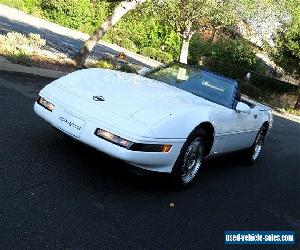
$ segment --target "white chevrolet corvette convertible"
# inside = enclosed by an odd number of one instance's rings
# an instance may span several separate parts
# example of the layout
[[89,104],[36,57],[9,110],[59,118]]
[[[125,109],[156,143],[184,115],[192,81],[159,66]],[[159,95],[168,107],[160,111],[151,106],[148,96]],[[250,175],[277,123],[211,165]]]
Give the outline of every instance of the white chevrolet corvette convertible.
[[172,64],[149,71],[142,76],[134,74],[102,69],[88,69],[77,71],[54,81],[42,89],[34,106],[35,112],[41,117],[62,132],[109,155],[123,160],[142,169],[160,172],[170,173],[175,183],[180,186],[185,186],[191,183],[197,175],[205,159],[209,157],[230,152],[242,150],[249,163],[255,163],[262,149],[265,137],[272,126],[272,110],[266,106],[241,98],[237,81],[223,77],[208,71],[179,64]]

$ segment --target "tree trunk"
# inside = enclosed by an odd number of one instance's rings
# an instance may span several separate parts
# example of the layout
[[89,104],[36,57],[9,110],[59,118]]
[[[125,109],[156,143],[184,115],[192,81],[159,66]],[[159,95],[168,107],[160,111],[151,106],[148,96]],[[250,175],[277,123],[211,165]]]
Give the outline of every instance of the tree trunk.
[[213,30],[212,38],[211,43],[213,44],[217,41],[218,37],[218,33],[219,29],[214,27]]
[[77,67],[82,67],[85,62],[85,61],[97,43],[115,24],[127,13],[131,10],[135,9],[137,5],[145,2],[147,0],[125,0],[127,1],[122,1],[114,10],[111,16],[98,28],[91,34],[89,40],[85,41],[79,52],[73,59]]
[[189,49],[190,38],[188,37],[189,38],[184,38],[182,42],[181,52],[180,57],[180,62],[186,64],[187,64],[187,61]]
[[299,110],[300,110],[300,94],[299,92],[297,100],[295,104],[294,109]]

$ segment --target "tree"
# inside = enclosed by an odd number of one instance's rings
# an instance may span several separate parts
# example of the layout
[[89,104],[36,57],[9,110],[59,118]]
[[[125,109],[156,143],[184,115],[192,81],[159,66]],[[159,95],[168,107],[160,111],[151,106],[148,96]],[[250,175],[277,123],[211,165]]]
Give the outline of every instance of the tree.
[[[287,20],[280,33],[276,40],[275,46],[273,49],[273,56],[275,60],[288,74],[292,75],[295,79],[300,79],[300,26],[300,0],[284,0],[285,8],[287,12]],[[300,110],[300,88],[299,86],[298,98],[295,104],[294,108]]]
[[[162,20],[166,22],[175,29],[182,39],[182,46],[180,58],[181,62],[186,63],[188,53],[189,43],[194,33],[208,28],[213,31],[213,36],[223,28],[234,28],[239,23],[251,23],[256,25],[261,23],[261,21],[268,19],[268,24],[272,24],[272,33],[277,27],[277,21],[279,17],[282,17],[282,9],[283,4],[276,0],[262,0],[258,1],[248,0],[171,0],[154,0],[158,5],[157,11],[161,13]],[[263,36],[267,33],[263,30],[260,35],[264,40],[270,36]],[[259,29],[255,30],[258,34]],[[283,0],[286,1],[293,1],[291,0]]]
[[182,44],[180,56],[180,62],[187,63],[189,44],[192,37],[195,33],[209,27],[213,27],[215,32],[221,28],[226,26],[233,25],[237,20],[240,17],[245,13],[246,8],[238,8],[239,4],[241,7],[243,3],[252,1],[246,0],[195,0],[156,0],[157,11],[161,13],[162,21],[167,23],[174,28],[182,39]]
[[276,43],[273,51],[275,59],[287,72],[297,78],[300,78],[300,31],[299,33],[300,27],[300,0],[288,0],[286,4],[287,4],[288,16],[287,21],[276,39]]
[[143,3],[147,1],[145,0],[126,0],[121,2],[117,5],[113,11],[112,15],[99,27],[92,33],[87,41],[85,41],[79,52],[74,58],[73,60],[77,67],[82,67],[85,61],[97,43],[115,24],[125,15],[131,10],[135,9],[138,5]]

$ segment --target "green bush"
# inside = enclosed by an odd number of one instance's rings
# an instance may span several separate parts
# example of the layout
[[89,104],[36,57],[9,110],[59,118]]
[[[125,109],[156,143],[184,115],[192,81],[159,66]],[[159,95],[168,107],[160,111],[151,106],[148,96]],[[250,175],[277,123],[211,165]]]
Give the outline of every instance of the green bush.
[[140,51],[140,53],[144,55],[145,56],[151,57],[151,58],[155,59],[157,51],[157,49],[150,47],[144,47],[146,48],[142,48]]
[[237,65],[228,63],[223,63],[223,61],[209,60],[211,59],[205,58],[204,59],[204,67],[214,72],[221,74],[230,78],[239,79],[244,79],[246,75],[249,71],[246,70],[242,68],[237,67]]
[[21,9],[19,10],[24,10],[24,0],[1,0],[0,3],[3,4],[16,8]]
[[169,63],[173,61],[173,56],[169,53],[162,51],[159,50],[155,48],[149,47],[147,47],[142,49],[141,48],[140,53],[143,55],[151,58],[162,62],[165,63]]
[[10,32],[5,35],[0,35],[0,49],[2,53],[14,53],[18,51],[19,50],[27,51],[27,53],[32,52],[32,50],[36,49],[40,49],[42,47],[46,45],[46,41],[39,36],[41,35],[33,34],[31,33],[27,36],[17,32]]
[[40,3],[41,8],[44,12],[47,18],[64,26],[76,29],[83,30],[82,28],[91,23],[95,17],[94,14],[94,9],[92,4],[90,0],[41,0],[41,5]]
[[31,55],[27,53],[28,52],[21,50],[19,50],[13,53],[7,54],[6,57],[9,61],[16,64],[20,64],[28,66],[30,66],[32,61],[31,56]]
[[297,95],[287,94],[271,94],[269,95],[263,95],[260,99],[261,101],[266,103],[271,106],[284,112],[294,113],[297,114],[299,112],[293,112],[293,109],[297,99]]
[[109,33],[106,37],[107,38],[106,40],[110,42],[132,51],[137,53],[138,49],[135,43],[131,40],[129,35],[127,31],[126,30],[118,29],[113,29],[113,31]]
[[161,62],[165,63],[169,63],[173,61],[173,56],[169,53],[163,51],[159,51],[159,49],[156,54],[156,58],[155,59]]
[[95,66],[100,68],[107,69],[112,69],[114,66],[109,61],[104,59],[99,59],[101,60],[98,60]]
[[127,38],[128,39],[119,39],[118,42],[117,40],[115,44],[116,44],[131,51],[136,52],[138,51],[138,49],[134,43],[134,42]]
[[40,37],[40,35],[30,33],[28,36],[24,35],[20,33],[14,32],[10,32],[5,35],[0,35],[0,54],[4,56],[13,63],[26,65],[30,66],[32,62],[31,58],[35,51],[46,45],[46,41]]
[[189,62],[193,64],[198,64],[202,57],[207,58],[211,65],[215,62],[215,64],[219,66],[223,65],[227,69],[233,66],[238,68],[242,68],[245,70],[256,70],[260,66],[253,50],[249,43],[242,39],[223,38],[219,41],[215,43],[202,39],[200,35],[195,35],[191,41],[189,55]]
[[46,45],[46,40],[42,39],[40,35],[39,34],[35,34],[31,33],[27,36],[28,41],[28,45],[34,48],[41,48]]
[[250,81],[254,85],[267,95],[271,95],[274,94],[278,95],[287,94],[297,95],[299,88],[299,87],[282,81],[271,78],[256,74],[253,74]]
[[131,73],[133,73],[137,74],[138,72],[134,67],[127,64],[122,64],[121,66],[116,69],[123,72]]
[[[179,37],[171,27],[160,23],[156,13],[148,13],[144,4],[129,13],[131,14],[124,16],[116,26],[103,37],[104,40],[111,42],[130,50],[137,52],[149,47],[156,48],[156,50],[163,49],[163,53],[155,53],[154,58],[158,58],[163,61],[168,62],[173,60],[173,58],[178,59],[179,55],[181,42]],[[36,15],[70,28],[76,29],[88,33],[94,31],[112,12],[118,1],[92,0],[0,0],[0,2],[22,10],[28,13]]]
[[291,84],[267,77],[260,75],[256,74],[252,74],[252,76],[249,81],[241,80],[240,85],[241,93],[248,95],[250,97],[263,102],[275,108],[291,113],[297,99],[298,94],[297,94],[300,89],[299,87]]
[[[180,47],[181,42],[179,36],[173,31],[171,27],[164,25],[160,24],[156,15],[158,14],[152,13],[150,14],[146,13],[144,9],[140,7],[136,10],[131,12],[130,15],[127,15],[116,25],[117,26],[105,35],[104,40],[117,44],[128,49],[131,49],[136,52],[139,51],[145,55],[142,51],[147,50],[146,48],[150,47],[159,50],[163,47],[163,52],[165,52],[172,55],[172,60],[174,58],[178,58]],[[169,61],[171,56],[167,55]],[[157,53],[149,53],[153,55]],[[156,56],[160,58],[160,54]],[[132,41],[130,44],[128,40]]]
[[258,99],[261,97],[261,93],[260,89],[255,86],[252,84],[246,81],[241,81],[239,85],[241,93],[253,98]]

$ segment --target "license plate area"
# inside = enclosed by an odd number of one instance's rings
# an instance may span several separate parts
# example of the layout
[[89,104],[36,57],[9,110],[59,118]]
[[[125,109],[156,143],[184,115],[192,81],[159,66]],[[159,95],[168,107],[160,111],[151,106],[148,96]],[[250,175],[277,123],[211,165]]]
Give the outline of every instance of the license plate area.
[[73,114],[68,111],[65,110],[59,115],[58,120],[58,128],[63,131],[77,138],[79,138],[80,137],[85,125],[85,120],[84,120],[77,116]]

